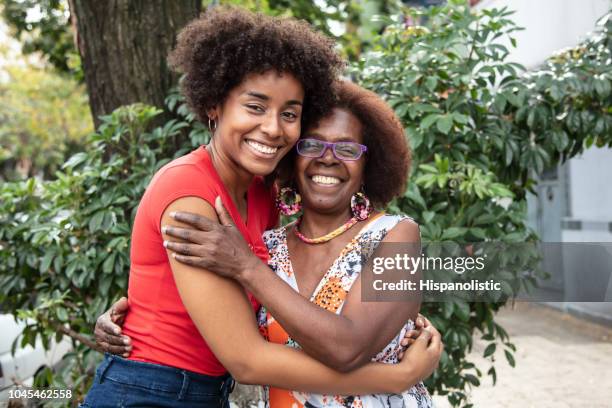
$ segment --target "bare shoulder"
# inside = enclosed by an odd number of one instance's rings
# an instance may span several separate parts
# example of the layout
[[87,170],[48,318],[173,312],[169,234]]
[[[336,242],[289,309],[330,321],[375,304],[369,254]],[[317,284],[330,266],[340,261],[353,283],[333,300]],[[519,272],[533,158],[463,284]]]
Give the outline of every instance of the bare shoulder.
[[165,225],[170,226],[183,226],[185,225],[171,218],[169,213],[180,211],[193,213],[207,218],[214,221],[218,222],[218,217],[213,205],[202,198],[194,196],[189,196],[187,197],[182,197],[170,203],[163,212],[161,219],[161,226]]
[[413,242],[417,243],[420,242],[420,232],[419,225],[412,218],[408,217],[403,217],[387,234],[383,242]]

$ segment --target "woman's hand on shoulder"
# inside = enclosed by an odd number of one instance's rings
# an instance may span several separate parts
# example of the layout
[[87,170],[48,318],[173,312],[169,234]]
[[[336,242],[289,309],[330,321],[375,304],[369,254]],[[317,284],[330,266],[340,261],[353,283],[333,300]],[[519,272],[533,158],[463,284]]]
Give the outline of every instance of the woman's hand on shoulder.
[[216,198],[215,207],[220,223],[215,222],[201,215],[184,212],[171,213],[171,217],[175,220],[190,226],[192,228],[184,228],[169,226],[163,226],[163,233],[177,240],[164,240],[164,246],[169,250],[176,261],[195,267],[205,269],[223,277],[237,279],[245,272],[255,268],[261,262],[246,242],[218,197]]
[[127,298],[123,297],[112,305],[110,309],[98,317],[95,327],[94,334],[96,343],[101,351],[125,357],[129,356],[132,347],[130,337],[122,335],[122,327],[129,307]]

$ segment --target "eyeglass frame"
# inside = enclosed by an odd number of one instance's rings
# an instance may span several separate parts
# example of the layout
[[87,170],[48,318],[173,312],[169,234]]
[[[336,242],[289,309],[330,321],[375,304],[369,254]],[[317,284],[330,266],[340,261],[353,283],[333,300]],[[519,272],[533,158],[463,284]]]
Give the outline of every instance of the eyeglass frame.
[[[367,152],[367,146],[363,145],[359,143],[346,141],[332,142],[328,142],[313,138],[307,138],[303,139],[299,139],[295,146],[297,153],[301,156],[311,158],[320,158],[324,156],[328,149],[331,149],[333,155],[337,160],[344,161],[357,161],[362,157],[363,153]],[[324,145],[324,148],[319,156],[311,156],[305,155],[300,152],[299,145],[301,141],[315,141],[320,143]],[[338,157],[335,150],[337,144],[351,144],[359,146],[360,150],[358,157],[353,159],[345,158]]]

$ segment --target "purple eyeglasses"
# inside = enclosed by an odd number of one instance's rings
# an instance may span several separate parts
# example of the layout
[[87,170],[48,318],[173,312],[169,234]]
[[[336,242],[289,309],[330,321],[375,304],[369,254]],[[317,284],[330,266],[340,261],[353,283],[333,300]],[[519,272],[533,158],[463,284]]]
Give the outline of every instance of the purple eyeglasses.
[[352,161],[357,160],[361,157],[363,153],[367,151],[367,147],[358,143],[350,142],[334,142],[336,143],[322,141],[317,139],[308,138],[306,139],[301,139],[298,141],[296,146],[298,154],[305,157],[314,158],[319,158],[323,156],[328,149],[332,149],[333,154],[336,159],[344,161]]

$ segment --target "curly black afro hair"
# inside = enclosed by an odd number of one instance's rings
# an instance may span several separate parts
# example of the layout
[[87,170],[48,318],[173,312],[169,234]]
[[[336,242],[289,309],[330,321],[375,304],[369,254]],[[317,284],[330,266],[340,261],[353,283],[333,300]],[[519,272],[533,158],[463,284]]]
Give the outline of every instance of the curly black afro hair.
[[262,73],[271,69],[292,74],[303,85],[305,93],[302,121],[311,121],[328,111],[333,99],[330,89],[333,82],[344,66],[344,62],[336,52],[333,40],[313,30],[307,23],[290,18],[272,17],[253,13],[234,7],[215,7],[188,24],[179,34],[176,47],[169,56],[169,63],[174,69],[185,74],[182,84],[183,92],[190,107],[202,122],[208,120],[207,111],[222,103],[233,88],[241,83],[245,76],[251,73]]

